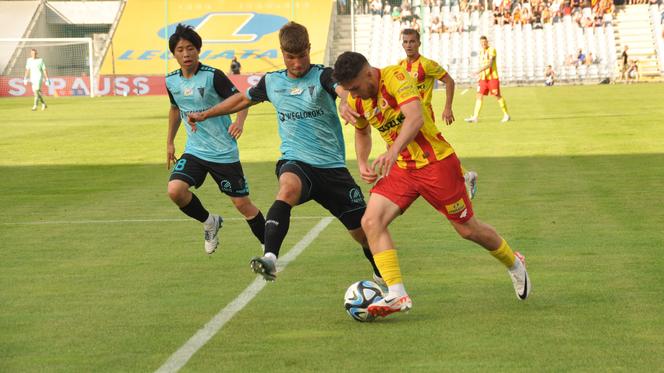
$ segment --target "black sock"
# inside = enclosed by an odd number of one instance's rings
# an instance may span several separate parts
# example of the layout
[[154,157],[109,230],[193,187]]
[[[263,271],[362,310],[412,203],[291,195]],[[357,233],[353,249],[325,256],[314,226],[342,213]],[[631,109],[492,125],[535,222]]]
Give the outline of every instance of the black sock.
[[277,256],[278,256],[280,248],[289,228],[290,218],[290,214],[292,207],[284,201],[276,200],[271,207],[268,212],[265,225],[265,253],[270,252]]
[[255,236],[263,245],[265,241],[265,219],[261,211],[253,218],[247,221],[248,224],[252,232]]
[[195,194],[192,194],[192,198],[188,205],[184,207],[180,208],[180,210],[189,216],[203,223],[208,219],[209,213],[202,205],[200,201]]
[[363,247],[363,251],[365,255],[366,258],[368,259],[372,266],[375,275],[382,278],[382,277],[379,270],[376,265],[372,254],[369,248],[365,247]]

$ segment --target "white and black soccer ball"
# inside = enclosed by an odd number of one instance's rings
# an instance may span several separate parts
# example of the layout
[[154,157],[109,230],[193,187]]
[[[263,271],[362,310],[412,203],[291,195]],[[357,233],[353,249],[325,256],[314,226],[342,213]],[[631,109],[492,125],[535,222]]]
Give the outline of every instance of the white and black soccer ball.
[[374,282],[368,280],[364,280],[351,284],[344,295],[344,305],[347,313],[355,320],[361,322],[373,321],[376,318],[368,313],[367,308],[369,305],[382,299],[384,295],[380,287]]

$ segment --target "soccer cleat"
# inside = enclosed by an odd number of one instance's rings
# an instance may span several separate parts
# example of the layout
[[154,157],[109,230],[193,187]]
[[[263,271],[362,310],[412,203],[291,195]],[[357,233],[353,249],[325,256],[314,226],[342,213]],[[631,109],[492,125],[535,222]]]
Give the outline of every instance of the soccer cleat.
[[477,173],[473,171],[469,171],[464,174],[464,179],[466,188],[470,199],[473,200],[477,192]]
[[218,232],[223,225],[223,218],[217,215],[212,215],[213,222],[209,225],[204,223],[204,232],[205,246],[205,250],[207,254],[211,254],[215,252],[219,243]]
[[36,111],[37,109],[37,105],[35,105],[32,107],[32,111]]
[[504,114],[503,119],[502,117],[501,123],[505,123],[511,120],[511,118],[508,114]]
[[412,301],[408,295],[404,295],[400,297],[395,297],[390,299],[384,298],[368,306],[367,312],[374,317],[380,316],[384,317],[396,312],[408,312],[412,307]]
[[43,111],[47,108],[47,105],[44,103],[42,103],[41,108],[42,112]]
[[383,292],[383,294],[387,294],[389,291],[388,285],[386,283],[383,278],[382,278],[378,276],[374,273],[373,276],[373,280],[379,287]]
[[531,292],[532,287],[526,268],[525,257],[518,252],[514,252],[516,259],[514,264],[508,271],[513,283],[514,288],[516,295],[519,300],[526,300]]
[[478,120],[477,117],[472,116],[468,118],[463,119],[466,121],[464,122],[471,123],[477,123]]
[[262,257],[254,257],[250,262],[250,267],[254,273],[259,274],[263,277],[265,281],[275,281],[277,273],[276,268],[276,262],[274,259],[264,256]]

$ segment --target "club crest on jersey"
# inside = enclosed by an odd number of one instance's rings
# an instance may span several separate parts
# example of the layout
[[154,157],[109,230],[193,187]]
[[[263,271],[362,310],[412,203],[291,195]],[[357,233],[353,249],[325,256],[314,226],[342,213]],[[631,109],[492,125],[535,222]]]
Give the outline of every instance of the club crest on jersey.
[[464,202],[463,198],[462,198],[457,201],[451,204],[445,205],[445,207],[448,213],[452,215],[457,214],[463,212],[466,208],[465,202]]
[[189,97],[187,96],[192,96],[193,94],[193,88],[184,88],[183,93],[184,96]]
[[301,88],[297,87],[293,87],[290,92],[290,95],[293,96],[294,96],[302,94],[303,90]]
[[403,73],[399,71],[397,71],[396,73],[395,71],[395,76],[398,80],[402,81],[406,79]]

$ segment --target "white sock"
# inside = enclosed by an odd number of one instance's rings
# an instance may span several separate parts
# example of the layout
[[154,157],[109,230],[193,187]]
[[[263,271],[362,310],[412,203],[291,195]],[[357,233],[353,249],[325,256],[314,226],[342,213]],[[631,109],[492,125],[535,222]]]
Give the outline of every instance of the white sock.
[[388,286],[389,290],[389,291],[386,297],[384,298],[396,298],[401,297],[407,294],[404,286],[402,282],[397,284]]
[[264,258],[267,258],[275,263],[276,263],[277,259],[276,255],[273,253],[269,252],[264,254]]

